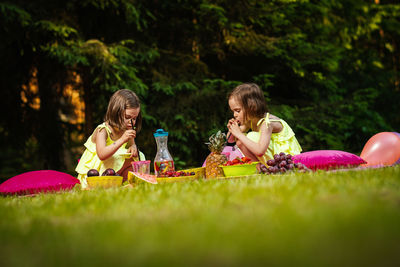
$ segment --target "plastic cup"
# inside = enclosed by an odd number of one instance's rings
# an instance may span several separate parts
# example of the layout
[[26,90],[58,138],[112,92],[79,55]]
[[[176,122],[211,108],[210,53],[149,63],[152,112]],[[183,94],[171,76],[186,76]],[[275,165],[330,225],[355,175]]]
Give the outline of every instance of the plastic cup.
[[132,162],[132,166],[133,172],[135,172],[145,174],[150,174],[150,165],[151,161],[149,160],[145,160],[147,161],[136,161]]

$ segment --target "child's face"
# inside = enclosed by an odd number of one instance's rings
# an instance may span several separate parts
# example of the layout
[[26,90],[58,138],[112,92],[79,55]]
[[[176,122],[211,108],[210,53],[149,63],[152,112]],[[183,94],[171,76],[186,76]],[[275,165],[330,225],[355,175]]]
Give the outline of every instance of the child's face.
[[[140,111],[140,107],[138,108],[129,108],[125,110],[125,114],[124,119],[126,129],[133,129],[134,125],[136,124],[136,120]],[[133,126],[132,124],[133,121]]]
[[244,112],[243,108],[239,102],[233,97],[231,97],[228,102],[230,108],[233,113],[234,118],[240,125],[244,125],[245,124],[244,119]]

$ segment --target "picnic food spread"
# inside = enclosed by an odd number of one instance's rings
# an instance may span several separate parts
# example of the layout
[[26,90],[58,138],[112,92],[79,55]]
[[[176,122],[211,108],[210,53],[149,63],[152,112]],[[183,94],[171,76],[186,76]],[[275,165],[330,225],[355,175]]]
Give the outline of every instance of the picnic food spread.
[[[222,153],[227,141],[225,134],[220,131],[210,136],[207,144],[210,152],[205,161],[204,167],[184,170],[175,170],[174,160],[168,150],[167,143],[169,134],[162,129],[158,129],[154,134],[157,145],[157,153],[154,162],[154,174],[150,174],[149,166],[152,161],[141,161],[135,162],[133,172],[129,172],[128,182],[132,184],[137,184],[143,182],[155,184],[182,181],[188,181],[202,178],[209,179],[220,179],[247,176],[257,174],[265,174],[269,175],[282,174],[289,172],[307,172],[315,169],[309,166],[308,163],[298,157],[283,152],[273,155],[273,159],[268,160],[265,165],[259,162],[254,162],[249,158],[245,156],[228,159],[226,155]],[[113,176],[119,177],[117,173],[112,169],[106,169],[101,176],[97,170],[92,169],[87,172],[88,179],[103,177],[109,179]],[[113,181],[113,185],[118,184],[118,181]]]

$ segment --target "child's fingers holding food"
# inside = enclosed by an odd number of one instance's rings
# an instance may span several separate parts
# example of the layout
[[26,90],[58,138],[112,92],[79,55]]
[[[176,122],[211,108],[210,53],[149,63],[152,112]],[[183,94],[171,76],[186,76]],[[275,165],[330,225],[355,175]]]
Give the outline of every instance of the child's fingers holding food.
[[236,138],[241,132],[240,128],[237,122],[235,122],[231,124],[229,128],[229,130]]
[[121,138],[125,141],[124,142],[128,141],[128,140],[136,137],[136,131],[132,130],[126,130],[123,134]]
[[126,131],[129,137],[131,138],[135,138],[136,136],[136,131],[134,130],[128,130]]
[[228,129],[235,121],[236,120],[232,118],[232,119],[229,120],[227,124]]

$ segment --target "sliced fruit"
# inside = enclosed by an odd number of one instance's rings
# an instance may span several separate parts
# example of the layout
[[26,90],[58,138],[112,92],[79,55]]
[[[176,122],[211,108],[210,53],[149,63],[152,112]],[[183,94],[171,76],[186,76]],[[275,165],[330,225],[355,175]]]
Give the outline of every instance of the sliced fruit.
[[131,172],[131,170],[128,174],[128,181],[131,183],[140,183],[144,181],[145,182],[153,184],[157,184],[157,176],[155,175],[141,173],[135,172]]

